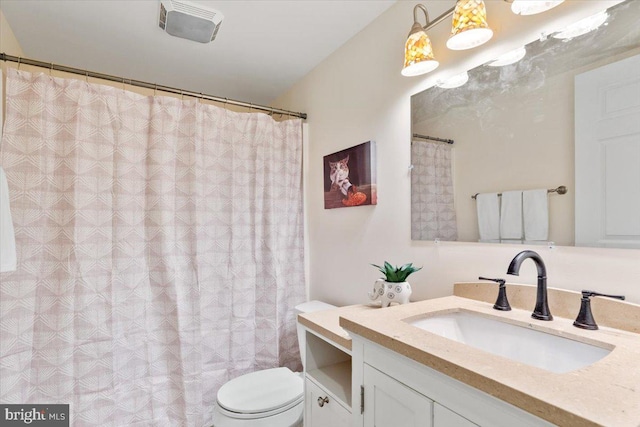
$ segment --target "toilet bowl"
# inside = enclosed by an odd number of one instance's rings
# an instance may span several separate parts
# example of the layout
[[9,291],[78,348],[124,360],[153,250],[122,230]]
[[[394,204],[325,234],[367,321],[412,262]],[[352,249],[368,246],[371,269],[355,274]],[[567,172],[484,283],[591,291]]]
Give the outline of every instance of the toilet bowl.
[[[219,389],[214,410],[213,427],[281,427],[302,426],[304,403],[304,384],[303,373],[296,373],[284,367],[258,371],[240,376],[229,381]],[[310,301],[294,307],[297,314],[336,308],[335,306],[318,301]],[[298,323],[297,327],[299,347],[303,366],[305,362],[304,358],[305,338],[304,329]]]

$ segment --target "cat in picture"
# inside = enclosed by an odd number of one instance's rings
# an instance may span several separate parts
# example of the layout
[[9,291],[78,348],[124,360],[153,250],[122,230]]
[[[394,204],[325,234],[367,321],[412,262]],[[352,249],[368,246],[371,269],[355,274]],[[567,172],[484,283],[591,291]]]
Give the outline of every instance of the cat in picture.
[[345,158],[335,162],[329,162],[330,168],[331,190],[340,190],[344,196],[348,197],[349,193],[355,193],[357,190],[355,186],[349,181],[349,166],[348,168],[349,154]]

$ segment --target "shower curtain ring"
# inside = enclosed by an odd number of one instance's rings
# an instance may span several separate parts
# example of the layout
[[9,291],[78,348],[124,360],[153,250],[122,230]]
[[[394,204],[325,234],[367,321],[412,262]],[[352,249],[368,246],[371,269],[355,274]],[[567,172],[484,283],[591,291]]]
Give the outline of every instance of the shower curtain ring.
[[50,63],[49,75],[52,76],[53,67],[53,63]]
[[88,81],[89,75],[88,70],[85,70],[85,79],[86,83],[89,83],[89,79]]
[[17,68],[18,72],[20,70],[21,60],[23,58],[19,57],[18,58],[18,64]]
[[158,96],[157,95],[157,88],[158,86],[156,82],[154,89],[154,97]]

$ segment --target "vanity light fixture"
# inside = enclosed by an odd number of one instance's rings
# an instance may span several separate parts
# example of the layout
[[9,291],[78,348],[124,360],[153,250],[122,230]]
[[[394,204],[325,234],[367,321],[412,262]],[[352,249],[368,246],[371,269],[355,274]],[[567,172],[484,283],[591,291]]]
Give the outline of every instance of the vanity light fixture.
[[568,40],[580,36],[597,29],[603,24],[605,23],[609,15],[606,11],[604,11],[591,16],[590,16],[570,25],[563,30],[557,33],[552,35],[554,38]]
[[513,64],[521,60],[526,54],[526,50],[524,46],[519,48],[518,48],[508,52],[500,56],[492,62],[487,63],[488,66],[498,67]]
[[555,7],[564,2],[564,0],[549,0],[545,1],[529,0],[504,0],[507,2],[511,3],[512,12],[518,15],[532,15],[544,12],[549,10]]
[[[417,4],[414,8],[414,22],[407,39],[405,46],[404,65],[401,74],[405,76],[415,76],[427,73],[434,70],[439,66],[439,62],[435,60],[431,42],[426,32],[426,28],[429,24],[429,18],[427,10],[425,6],[421,4]],[[418,22],[417,13],[418,9],[422,10],[425,16],[426,22],[424,27]]]
[[457,0],[453,13],[451,34],[446,44],[449,49],[454,50],[464,50],[473,48],[483,44],[492,38],[493,32],[489,27],[487,21],[485,2],[481,0]]
[[469,77],[466,71],[459,74],[453,76],[442,82],[439,82],[435,85],[444,89],[450,89],[460,87],[467,83]]

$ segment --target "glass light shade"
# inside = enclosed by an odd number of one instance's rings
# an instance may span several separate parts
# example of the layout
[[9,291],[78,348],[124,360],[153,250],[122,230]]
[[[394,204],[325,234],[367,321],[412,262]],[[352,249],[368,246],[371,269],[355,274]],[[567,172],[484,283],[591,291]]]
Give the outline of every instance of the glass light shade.
[[409,35],[405,45],[405,53],[404,66],[400,74],[407,76],[415,76],[427,73],[434,70],[439,66],[439,61],[435,61],[431,42],[428,36],[424,31],[420,30]]
[[569,39],[583,35],[596,29],[606,22],[608,15],[605,11],[599,13],[583,19],[569,26],[560,32],[553,35],[554,38],[563,39]]
[[456,88],[464,85],[468,81],[469,77],[467,71],[451,77],[444,81],[437,84],[438,87],[446,89]]
[[451,35],[446,44],[449,49],[454,50],[464,50],[473,48],[481,45],[490,40],[493,35],[493,31],[489,28],[486,17],[486,8],[483,0],[458,0],[455,7],[453,14]]
[[529,0],[514,0],[511,6],[512,12],[519,15],[532,15],[544,12],[549,10],[555,7],[564,2],[564,0],[549,0],[545,1]]
[[526,55],[526,50],[524,46],[519,48],[515,49],[504,54],[500,56],[495,60],[487,64],[487,65],[496,67],[509,65],[515,63],[519,61]]

